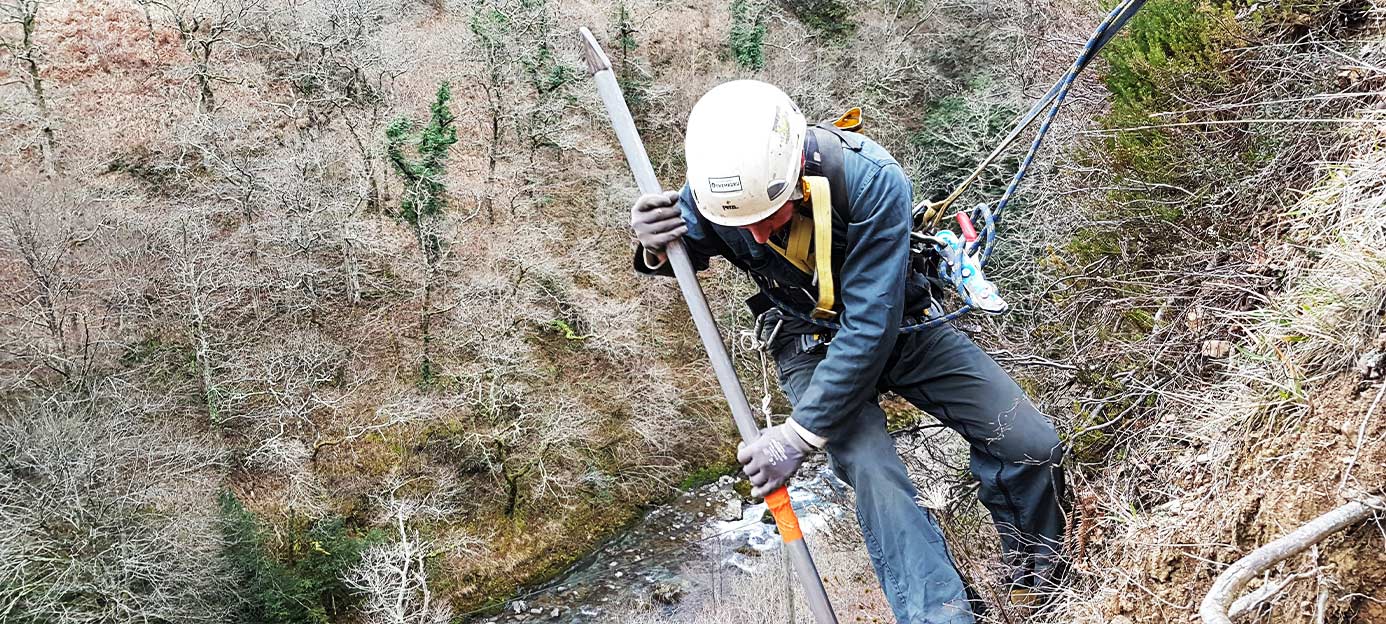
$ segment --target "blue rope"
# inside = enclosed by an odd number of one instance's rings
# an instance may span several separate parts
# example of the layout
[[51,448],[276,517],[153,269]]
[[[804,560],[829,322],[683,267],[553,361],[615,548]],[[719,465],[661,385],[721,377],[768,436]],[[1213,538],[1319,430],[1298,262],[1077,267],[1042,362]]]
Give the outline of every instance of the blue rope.
[[[1123,0],[1107,14],[1087,42],[1068,72],[1018,122],[1011,135],[1016,135],[1027,126],[1047,107],[1048,111],[1025,156],[994,210],[982,211],[985,221],[982,232],[985,244],[980,262],[984,267],[992,254],[997,236],[997,219],[1013,197],[1039,150],[1050,128],[1078,75],[1141,7],[1146,0]],[[971,310],[972,306],[966,304],[951,313],[920,323],[901,328],[901,333],[909,333],[932,328],[960,317]],[[968,252],[973,251],[980,240],[969,244]]]
[[[985,245],[980,263],[985,266],[993,252],[996,239],[995,221],[1013,197],[1033,161],[1062,105],[1078,75],[1135,13],[1146,0],[1124,0],[1109,13],[1087,42],[1083,50],[1063,78],[1053,87],[1044,99],[1053,99],[1048,112],[1020,165],[984,227]],[[972,251],[978,242],[974,241],[968,251]]]
[[[996,239],[997,219],[1013,197],[1032,163],[1050,128],[1078,75],[1141,7],[1147,0],[1123,0],[1110,11],[1096,29],[1073,64],[1066,73],[1018,122],[1001,144],[1007,144],[1014,139],[1042,113],[1047,112],[1026,154],[994,210],[984,211],[979,215],[985,222],[978,240],[969,244],[967,251],[971,252],[985,240],[980,264],[984,266],[992,254]],[[839,323],[813,318],[784,303],[762,284],[761,289],[774,304],[790,317],[835,331],[841,328]],[[974,308],[969,304],[965,304],[952,312],[900,328],[900,333],[914,333],[935,327],[954,320],[970,312]]]

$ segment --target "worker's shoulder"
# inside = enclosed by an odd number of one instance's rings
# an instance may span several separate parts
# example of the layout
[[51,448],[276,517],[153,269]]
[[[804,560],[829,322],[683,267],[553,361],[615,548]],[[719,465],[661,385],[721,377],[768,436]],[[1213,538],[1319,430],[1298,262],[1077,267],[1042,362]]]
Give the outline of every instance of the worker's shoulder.
[[848,178],[858,178],[864,181],[875,176],[883,169],[889,169],[900,170],[900,165],[888,150],[872,139],[864,135],[856,135],[855,139],[859,142],[860,149],[844,149],[844,168]]
[[843,167],[848,187],[860,192],[865,185],[882,175],[905,180],[902,168],[888,150],[875,141],[863,135],[859,135],[860,149],[844,149]]
[[876,168],[885,167],[891,165],[898,165],[898,163],[892,155],[881,145],[869,137],[864,135],[860,135],[861,150],[849,150],[852,154],[868,163]]

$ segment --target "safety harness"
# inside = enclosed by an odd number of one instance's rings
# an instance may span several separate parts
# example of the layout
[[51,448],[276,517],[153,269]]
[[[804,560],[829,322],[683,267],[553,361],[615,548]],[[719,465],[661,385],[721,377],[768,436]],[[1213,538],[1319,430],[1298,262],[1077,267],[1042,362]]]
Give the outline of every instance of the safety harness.
[[821,124],[811,127],[804,147],[804,172],[801,178],[803,201],[811,206],[811,217],[797,212],[792,217],[786,244],[782,246],[772,241],[767,245],[802,272],[814,276],[818,296],[810,318],[820,320],[836,319],[833,250],[834,211],[843,218],[847,215],[847,191],[841,151],[837,143],[858,152],[862,146],[861,135],[846,136],[846,132],[854,132],[861,128],[861,108],[854,107],[831,124]]
[[[804,274],[812,277],[816,293],[778,283],[756,272],[748,272],[758,284],[765,299],[791,317],[806,321],[824,329],[836,329],[837,299],[835,276],[841,272],[841,258],[845,257],[847,225],[850,221],[849,193],[843,160],[845,150],[861,151],[865,138],[859,131],[863,128],[861,109],[854,107],[834,120],[826,121],[809,127],[805,140],[802,180],[803,202],[810,210],[794,212],[783,245],[772,240],[767,246]],[[912,278],[907,286],[906,311],[918,317],[926,316],[933,301],[939,297],[937,274],[923,258],[912,258]],[[814,302],[810,311],[803,295]],[[752,308],[758,313],[758,305],[752,302]]]

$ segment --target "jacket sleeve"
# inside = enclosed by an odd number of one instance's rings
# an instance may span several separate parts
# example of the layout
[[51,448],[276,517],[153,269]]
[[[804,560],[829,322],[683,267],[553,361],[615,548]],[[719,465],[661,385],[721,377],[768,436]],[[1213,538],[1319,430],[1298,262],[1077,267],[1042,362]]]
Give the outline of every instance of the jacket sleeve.
[[[719,237],[703,224],[697,212],[690,189],[686,183],[680,193],[679,207],[684,221],[688,228],[682,239],[695,271],[707,270],[710,257],[724,255],[725,251]],[[661,255],[658,263],[650,264],[645,248],[637,242],[633,259],[634,269],[640,273],[670,277],[674,276],[672,268]]]
[[894,347],[903,313],[905,283],[908,276],[911,186],[897,163],[883,165],[864,180],[850,200],[852,218],[847,229],[847,254],[842,264],[839,291],[842,308],[838,318],[841,327],[830,343],[825,357],[817,366],[807,389],[796,405],[792,417],[797,424],[819,436],[831,439],[834,429],[846,418],[857,413],[857,405],[875,393],[877,381]]

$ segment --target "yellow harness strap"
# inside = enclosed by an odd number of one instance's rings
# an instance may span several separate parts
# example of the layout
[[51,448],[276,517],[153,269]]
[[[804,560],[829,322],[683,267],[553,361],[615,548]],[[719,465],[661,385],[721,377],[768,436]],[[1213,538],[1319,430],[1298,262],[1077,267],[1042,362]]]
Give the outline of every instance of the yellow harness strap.
[[[801,271],[815,275],[818,289],[818,299],[812,317],[820,319],[836,318],[834,288],[831,258],[832,244],[832,210],[830,184],[827,178],[815,176],[803,176],[804,197],[812,206],[812,219],[796,214],[791,222],[787,249],[770,242],[770,247]],[[814,248],[810,252],[810,239]]]
[[786,249],[772,242],[767,243],[771,248],[801,271],[809,274],[813,274],[813,255],[810,249],[813,232],[813,219],[796,213],[792,218]]

